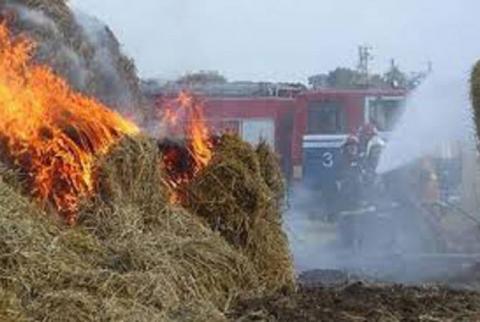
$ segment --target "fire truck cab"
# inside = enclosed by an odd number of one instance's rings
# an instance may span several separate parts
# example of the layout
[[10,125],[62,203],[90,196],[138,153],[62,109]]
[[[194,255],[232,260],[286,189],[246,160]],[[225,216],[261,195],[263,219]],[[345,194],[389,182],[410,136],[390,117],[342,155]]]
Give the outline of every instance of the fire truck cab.
[[334,189],[337,182],[339,172],[342,162],[341,148],[349,135],[357,132],[361,126],[369,123],[375,125],[379,132],[381,137],[387,140],[390,133],[404,109],[405,91],[395,90],[338,90],[326,89],[316,91],[306,92],[300,95],[295,113],[294,138],[292,143],[293,159],[293,171],[294,179],[299,180],[309,189],[318,190],[325,192]]

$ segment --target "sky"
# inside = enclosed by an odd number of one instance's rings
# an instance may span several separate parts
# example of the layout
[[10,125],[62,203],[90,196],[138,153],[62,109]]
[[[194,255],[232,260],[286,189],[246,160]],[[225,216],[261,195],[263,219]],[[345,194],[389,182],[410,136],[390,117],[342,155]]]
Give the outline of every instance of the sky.
[[467,74],[475,60],[480,58],[480,12],[480,0],[238,0],[69,0],[73,7],[98,17],[111,27],[123,45],[125,53],[135,59],[141,77],[173,78],[188,72],[203,70],[217,70],[231,80],[298,81],[306,82],[307,76],[328,71],[338,66],[355,67],[357,63],[357,46],[368,43],[373,49],[373,70],[383,73],[389,66],[390,61],[393,57],[401,68],[407,72],[425,70],[429,60],[435,71],[446,74]]

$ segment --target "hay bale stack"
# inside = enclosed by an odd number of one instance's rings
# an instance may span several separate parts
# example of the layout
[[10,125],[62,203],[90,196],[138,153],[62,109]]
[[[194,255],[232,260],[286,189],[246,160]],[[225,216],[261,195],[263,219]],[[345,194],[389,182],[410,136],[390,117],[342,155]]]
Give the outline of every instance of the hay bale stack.
[[280,158],[271,148],[264,140],[256,147],[256,153],[259,161],[260,169],[262,175],[267,185],[274,194],[278,202],[282,202],[284,200],[286,187],[284,176],[283,177],[280,162]]
[[477,138],[480,138],[480,60],[474,67],[471,76],[471,94],[473,109],[473,115],[476,128]]
[[[210,320],[223,320],[222,312],[237,296],[257,295],[267,288],[271,291],[294,285],[293,270],[286,237],[282,230],[279,203],[281,189],[277,182],[279,175],[273,166],[271,170],[261,169],[272,159],[268,153],[256,151],[236,137],[225,136],[214,161],[189,187],[189,211],[169,206],[167,202],[167,186],[159,163],[161,156],[155,141],[144,137],[126,138],[103,159],[99,161],[97,195],[83,205],[77,228],[68,228],[25,198],[16,190],[18,178],[0,165],[0,303],[0,319],[54,321],[103,320],[107,321]],[[110,30],[104,29],[99,42],[88,35],[63,0],[0,1],[1,14],[5,17],[14,12],[14,18],[8,21],[16,33],[26,32],[40,43],[36,60],[48,64],[78,89],[120,109],[125,101],[117,99],[116,90],[128,91],[133,97],[133,109],[137,111],[142,101],[133,63],[120,54],[118,43]],[[115,78],[103,68],[105,54],[109,57]],[[119,87],[111,87],[112,80],[119,81]]]
[[256,271],[246,257],[232,247],[219,235],[213,232],[198,218],[181,209],[169,208],[164,201],[163,188],[157,164],[158,152],[154,142],[145,138],[126,138],[104,162],[105,166],[99,170],[105,201],[96,200],[80,215],[81,223],[75,228],[63,227],[50,216],[41,211],[4,182],[0,182],[0,291],[0,317],[22,320],[77,321],[82,320],[129,321],[176,320],[180,317],[202,317],[206,320],[222,321],[222,311],[237,295],[256,294],[257,279]]
[[100,202],[114,204],[119,201],[126,204],[143,204],[144,207],[153,207],[155,208],[143,209],[145,213],[149,212],[153,214],[158,213],[166,207],[168,188],[161,172],[161,155],[155,140],[144,136],[140,136],[133,138],[129,137],[125,137],[104,159],[99,161],[98,185],[97,189],[98,193],[97,197]]
[[[204,224],[201,220],[182,209],[168,206],[166,200],[166,186],[161,172],[159,151],[155,141],[144,137],[124,139],[117,148],[113,150],[103,162],[100,175],[99,186],[101,198],[95,201],[93,211],[82,213],[81,218],[82,225],[95,234],[107,247],[115,253],[115,257],[109,268],[133,279],[131,284],[151,285],[152,293],[139,295],[147,301],[156,301],[156,305],[165,305],[166,300],[176,304],[193,299],[214,303],[218,307],[222,307],[229,297],[237,293],[254,292],[257,278],[250,262]],[[143,282],[133,282],[138,278],[142,279],[148,276],[157,276],[150,284]],[[132,293],[126,288],[126,293]]]
[[[294,287],[294,273],[286,235],[283,231],[280,205],[276,197],[281,191],[273,192],[266,183],[266,178],[262,174],[260,162],[255,150],[236,136],[226,135],[221,138],[212,161],[187,188],[185,206],[192,212],[204,218],[213,230],[217,231],[232,245],[248,257],[255,267],[262,286],[269,291]],[[273,176],[280,177],[280,173]]]
[[140,83],[133,61],[121,53],[119,42],[109,28],[94,18],[81,14],[73,13],[65,0],[12,0],[8,1],[0,1],[0,12],[3,17],[7,17],[8,25],[14,33],[24,33],[38,42],[38,48],[35,54],[36,61],[51,66],[56,73],[67,79],[73,88],[96,98],[121,112],[130,114],[141,115],[139,121],[143,121],[147,111],[140,89]]

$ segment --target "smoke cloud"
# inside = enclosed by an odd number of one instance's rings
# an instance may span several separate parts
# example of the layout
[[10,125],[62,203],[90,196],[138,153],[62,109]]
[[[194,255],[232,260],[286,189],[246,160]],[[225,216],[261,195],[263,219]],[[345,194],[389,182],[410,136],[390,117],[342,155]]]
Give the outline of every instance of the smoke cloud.
[[378,170],[381,174],[393,170],[425,155],[441,150],[442,146],[455,142],[473,144],[472,138],[474,134],[468,88],[469,84],[468,78],[457,75],[453,76],[438,75],[434,73],[407,99],[405,113],[389,139],[389,142],[382,156]]
[[111,32],[106,25],[99,20],[78,10],[74,12],[76,21],[82,28],[89,42],[94,48],[91,62],[98,74],[102,75],[102,90],[107,101],[115,103],[123,113],[133,113],[136,104],[127,82],[119,73],[118,68],[114,61],[120,59],[114,56],[114,50],[120,46]]

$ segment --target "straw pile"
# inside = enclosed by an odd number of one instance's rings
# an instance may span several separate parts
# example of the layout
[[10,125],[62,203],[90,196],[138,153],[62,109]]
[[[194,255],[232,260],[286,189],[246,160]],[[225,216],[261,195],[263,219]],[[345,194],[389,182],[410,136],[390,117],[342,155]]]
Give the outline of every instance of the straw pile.
[[[236,298],[263,294],[294,286],[293,272],[285,236],[281,229],[281,219],[274,194],[266,184],[254,149],[234,137],[224,137],[215,160],[189,188],[193,198],[199,198],[197,205],[190,203],[191,211],[169,206],[166,201],[167,189],[159,165],[161,155],[154,140],[141,137],[124,139],[104,160],[100,160],[98,195],[85,205],[76,228],[65,228],[3,181],[0,188],[0,319],[7,320],[90,321],[94,320],[137,321],[164,320],[223,321],[223,313]],[[12,174],[2,170],[1,177],[12,180]],[[211,183],[210,189],[206,188],[205,183]],[[239,161],[239,152],[245,157]]]
[[50,65],[54,71],[69,81],[73,88],[84,93],[97,98],[107,105],[127,114],[139,116],[141,122],[147,110],[140,89],[140,83],[133,61],[121,53],[119,42],[109,28],[94,18],[78,13],[73,13],[65,0],[2,0],[0,4],[1,16],[7,20],[10,29],[15,33],[26,33],[30,38],[35,39],[38,44],[35,58],[38,62]]
[[278,167],[266,167],[267,163],[260,163],[258,159],[270,160],[273,164],[274,156],[264,145],[259,147],[258,154],[249,144],[242,141],[236,136],[224,135],[216,149],[214,158],[210,164],[187,188],[185,205],[191,212],[203,217],[212,229],[219,232],[232,246],[248,257],[257,271],[261,287],[270,291],[294,288],[294,272],[288,246],[288,241],[282,229],[282,221],[279,195],[283,194],[281,186],[282,182]]
[[156,164],[160,155],[155,143],[145,138],[127,138],[102,162],[100,186],[101,194],[86,207],[80,217],[80,224],[75,228],[64,228],[4,183],[0,183],[0,249],[2,265],[0,265],[0,318],[15,320],[27,319],[57,321],[102,320],[126,321],[175,320],[223,320],[222,312],[237,295],[258,294],[259,276],[254,264],[228,244],[225,240],[202,223],[201,219],[181,209],[166,206],[162,175]]
[[[281,289],[294,289],[294,274],[286,237],[282,230],[281,212],[283,191],[283,183],[275,157],[266,145],[256,150],[236,137],[226,135],[221,140],[212,162],[185,189],[186,200],[183,208],[170,206],[167,179],[160,165],[162,157],[156,141],[145,137],[125,138],[97,164],[97,193],[92,200],[84,200],[77,227],[66,227],[53,215],[23,196],[22,191],[25,187],[19,180],[20,176],[0,165],[0,321],[170,321],[224,321],[223,313],[238,297],[259,296]],[[47,62],[80,90],[94,95],[107,102],[112,93],[106,85],[111,79],[102,74],[97,58],[99,49],[86,34],[63,0],[27,0],[6,2],[0,0],[1,15],[14,25],[16,33],[26,31],[40,42],[40,49],[37,60]],[[107,42],[118,77],[128,83],[134,94],[138,84],[133,65],[118,51],[118,44],[112,34]],[[79,65],[85,73],[79,74]]]
[[256,152],[259,160],[260,170],[265,182],[274,194],[278,202],[280,203],[284,200],[285,196],[286,185],[280,164],[280,159],[278,155],[274,153],[268,144],[264,140],[256,147]]

